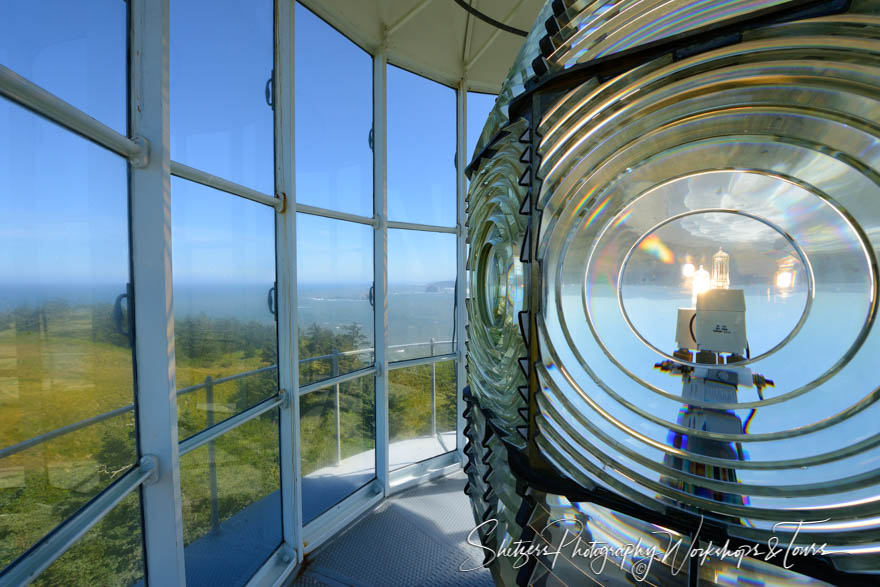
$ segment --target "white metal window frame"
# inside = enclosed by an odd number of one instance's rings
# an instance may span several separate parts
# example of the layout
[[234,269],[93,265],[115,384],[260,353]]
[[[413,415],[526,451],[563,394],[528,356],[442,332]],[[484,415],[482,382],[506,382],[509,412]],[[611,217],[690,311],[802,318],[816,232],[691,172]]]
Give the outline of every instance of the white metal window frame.
[[[169,90],[169,0],[131,0],[129,20],[130,138],[119,133],[5,67],[0,66],[0,94],[127,159],[130,164],[130,192],[132,279],[134,286],[137,378],[136,409],[141,462],[54,530],[29,553],[4,571],[3,583],[26,583],[48,567],[126,496],[141,487],[146,582],[157,585],[185,585],[180,478],[180,456],[273,409],[279,410],[283,542],[251,580],[251,585],[278,585],[306,555],[389,494],[458,469],[463,457],[463,426],[461,390],[465,384],[465,224],[464,220],[466,109],[467,81],[463,79],[456,90],[456,171],[457,226],[449,227],[390,221],[387,217],[387,55],[383,45],[369,52],[373,58],[374,180],[374,216],[368,217],[295,203],[293,2],[275,1],[275,194],[266,194],[170,159]],[[278,309],[279,394],[180,443],[178,439],[172,296],[170,176],[179,177],[275,208]],[[376,308],[374,312],[375,360],[371,367],[314,384],[322,388],[350,378],[374,374],[376,397],[376,479],[303,527],[298,399],[314,386],[298,386],[296,255],[296,212],[370,225],[374,227],[374,277]],[[449,354],[388,363],[387,236],[389,228],[457,234],[457,348]],[[450,360],[456,361],[458,430],[457,450],[390,472],[388,456],[388,370]]]

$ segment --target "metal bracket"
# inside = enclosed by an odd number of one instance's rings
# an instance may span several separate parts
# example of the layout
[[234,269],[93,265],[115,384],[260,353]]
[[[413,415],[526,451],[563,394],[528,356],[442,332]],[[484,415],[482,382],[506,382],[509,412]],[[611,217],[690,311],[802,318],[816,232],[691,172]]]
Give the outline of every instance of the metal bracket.
[[142,470],[149,473],[142,483],[145,485],[150,485],[159,481],[159,463],[158,458],[154,455],[149,454],[144,456],[139,460],[139,465]]
[[281,214],[285,213],[287,209],[287,196],[285,192],[281,192],[277,194],[276,193],[276,197],[279,201],[275,204],[276,211]]
[[288,409],[290,405],[290,395],[287,390],[281,389],[278,394],[281,401],[279,405],[279,409]]
[[138,135],[131,138],[131,140],[142,148],[136,153],[129,156],[129,163],[134,167],[140,169],[146,168],[149,163],[150,145],[147,139]]
[[296,560],[296,552],[289,544],[285,543],[279,550],[277,555],[279,560],[285,565],[289,565]]

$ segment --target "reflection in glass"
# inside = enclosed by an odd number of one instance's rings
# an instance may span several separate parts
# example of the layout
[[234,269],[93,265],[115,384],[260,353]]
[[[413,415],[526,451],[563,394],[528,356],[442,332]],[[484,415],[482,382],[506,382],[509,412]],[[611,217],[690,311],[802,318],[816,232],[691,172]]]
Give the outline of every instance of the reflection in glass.
[[[539,502],[529,521],[537,543],[547,545],[551,553],[559,552],[558,556],[541,556],[529,580],[528,585],[591,584],[616,585],[648,584],[689,586],[690,563],[695,561],[700,576],[699,585],[734,585],[825,586],[829,584],[764,561],[768,549],[765,544],[760,558],[748,557],[749,550],[738,550],[740,545],[734,540],[728,543],[728,554],[723,559],[717,555],[723,544],[703,542],[692,546],[692,538],[670,529],[649,523],[596,504],[587,502],[572,502],[561,496],[534,492]],[[696,561],[689,560],[694,553],[699,555]],[[789,565],[795,560],[792,554]],[[701,558],[709,550],[709,555]]]
[[221,421],[275,394],[278,390],[276,362],[277,347],[274,286],[275,276],[274,210],[269,207],[178,178],[172,178],[172,216],[176,369],[179,398],[178,403],[179,436],[181,440],[210,425]]
[[373,364],[373,226],[297,213],[296,241],[299,336],[300,385],[305,385],[361,369]]
[[453,360],[390,370],[388,375],[389,385],[389,455],[390,469],[394,470],[454,450],[456,446],[456,380]]
[[591,584],[624,585],[639,584],[647,578],[651,585],[688,586],[690,538],[671,530],[645,522],[592,503],[580,502],[572,503],[562,496],[538,493],[538,503],[528,523],[535,533],[536,541],[560,552],[554,563],[554,556],[541,556],[530,584],[546,586],[561,584]]
[[[388,216],[389,220],[435,225],[456,226],[456,174],[454,165],[456,148],[456,102],[455,91],[440,84],[390,65],[387,69],[387,184]],[[429,130],[431,132],[416,132],[415,128]]]
[[205,586],[243,584],[256,572],[281,543],[281,513],[278,410],[273,410],[226,433],[217,439],[181,457],[180,469],[187,585],[201,585]]
[[[126,161],[100,147],[0,98],[0,247],[0,513],[0,568],[4,567],[128,469],[137,460],[133,408],[133,367],[127,293],[129,277],[127,172]],[[118,409],[118,415],[46,441],[23,445],[36,437]]]
[[376,409],[373,373],[353,380],[329,386],[300,397],[300,415],[303,517],[307,523],[364,485],[375,477],[375,433]]
[[[0,569],[10,563],[131,468],[137,459],[134,415],[132,410],[99,422],[14,453],[0,460],[0,536],[4,537],[0,544]],[[0,417],[15,419],[15,412],[2,409]],[[49,413],[50,408],[42,406]]]
[[[745,557],[741,562],[738,556],[729,556],[722,558],[715,556],[709,558],[699,566],[699,584],[725,586],[747,584],[765,586],[774,586],[778,585],[788,587],[806,586],[819,587],[830,587],[832,584],[772,564],[766,561],[767,554],[757,558]],[[698,548],[707,549],[711,546],[707,543],[701,541]],[[793,554],[788,561],[789,566],[797,558]]]
[[387,353],[389,362],[428,356],[442,355],[454,352],[454,315],[456,276],[456,238],[454,234],[394,229],[388,231],[388,281],[389,347]]
[[[437,430],[439,434],[455,433],[457,429],[457,378],[455,361],[444,361],[434,364],[436,387],[436,414]],[[452,443],[452,450],[456,447],[457,437]]]
[[274,194],[274,142],[273,109],[271,105],[271,83],[273,68],[273,23],[274,3],[270,0],[256,0],[244,3],[233,0],[173,0],[170,4],[170,110],[171,159],[268,194]]
[[372,60],[370,56],[299,3],[295,3],[295,66],[296,198],[299,203],[370,217],[373,211],[373,160],[371,136],[372,120]]
[[110,0],[96,0],[88,2],[71,2],[64,0],[44,0],[39,2],[27,1],[3,2],[3,15],[0,19],[0,63],[25,78],[122,134],[127,134],[127,3]]
[[61,585],[73,587],[90,587],[98,585],[110,587],[123,587],[143,582],[144,564],[139,491],[135,490],[126,497],[35,580],[31,585],[45,587]]
[[[634,329],[654,348],[668,353],[675,335],[688,334],[699,327],[700,317],[691,325],[683,324],[680,317],[682,311],[692,312],[698,305],[698,296],[712,290],[728,290],[742,292],[746,311],[739,331],[725,336],[748,339],[748,344],[737,354],[755,357],[766,353],[785,339],[798,326],[812,294],[808,287],[809,267],[782,232],[763,222],[740,214],[711,212],[692,214],[665,224],[642,238],[624,261],[619,287],[622,306]],[[728,353],[727,349],[712,348],[713,351]],[[724,231],[717,231],[719,226],[726,226]]]

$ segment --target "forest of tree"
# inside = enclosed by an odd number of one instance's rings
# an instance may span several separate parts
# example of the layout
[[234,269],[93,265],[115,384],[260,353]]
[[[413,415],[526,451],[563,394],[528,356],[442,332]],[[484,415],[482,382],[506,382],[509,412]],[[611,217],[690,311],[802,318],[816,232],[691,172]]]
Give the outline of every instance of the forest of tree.
[[[18,356],[17,362],[0,362],[0,382],[17,377],[16,391],[6,395],[0,386],[0,449],[34,435],[30,423],[40,426],[81,412],[85,418],[132,400],[132,358],[127,317],[109,303],[81,307],[56,301],[0,313],[0,357]],[[128,413],[0,460],[0,568],[10,563],[38,539],[132,467],[136,459],[135,415]],[[175,319],[175,341],[178,390],[197,385],[203,386],[178,398],[178,432],[181,440],[273,396],[278,391],[276,330],[273,324],[214,318],[201,315]],[[336,449],[336,386],[331,386],[300,397],[301,461],[304,475],[375,447],[376,419],[374,377],[370,374],[342,383],[339,390],[341,456]],[[36,581],[43,585],[130,585],[143,575],[139,503],[136,492],[124,500]],[[274,409],[222,436],[215,444],[219,520],[224,520],[279,489],[278,411]],[[300,329],[299,352],[302,361],[300,373],[301,386],[372,365],[372,352],[346,353],[372,347],[357,323],[341,327],[335,332],[314,324]],[[392,441],[431,435],[431,364],[389,371],[390,436]],[[207,445],[181,457],[180,474],[184,513],[184,540],[188,544],[212,530],[208,449]],[[453,361],[436,364],[437,432],[455,430],[455,371]],[[261,372],[224,383],[204,385],[218,379],[256,370]],[[57,473],[57,463],[79,463]],[[207,401],[208,386],[214,401]]]

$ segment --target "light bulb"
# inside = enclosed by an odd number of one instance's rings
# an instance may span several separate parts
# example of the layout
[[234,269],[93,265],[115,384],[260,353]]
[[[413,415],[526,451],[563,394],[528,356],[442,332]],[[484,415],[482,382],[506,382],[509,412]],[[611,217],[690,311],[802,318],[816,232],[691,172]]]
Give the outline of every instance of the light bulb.
[[695,266],[691,263],[684,263],[682,266],[682,273],[683,277],[688,278],[693,277],[695,272]]
[[792,271],[779,271],[776,276],[776,284],[777,288],[781,289],[786,290],[792,287],[794,280],[794,275]]
[[698,270],[694,273],[693,280],[693,288],[692,301],[695,306],[698,295],[703,293],[711,288],[711,277],[708,271],[705,270],[701,264]]

